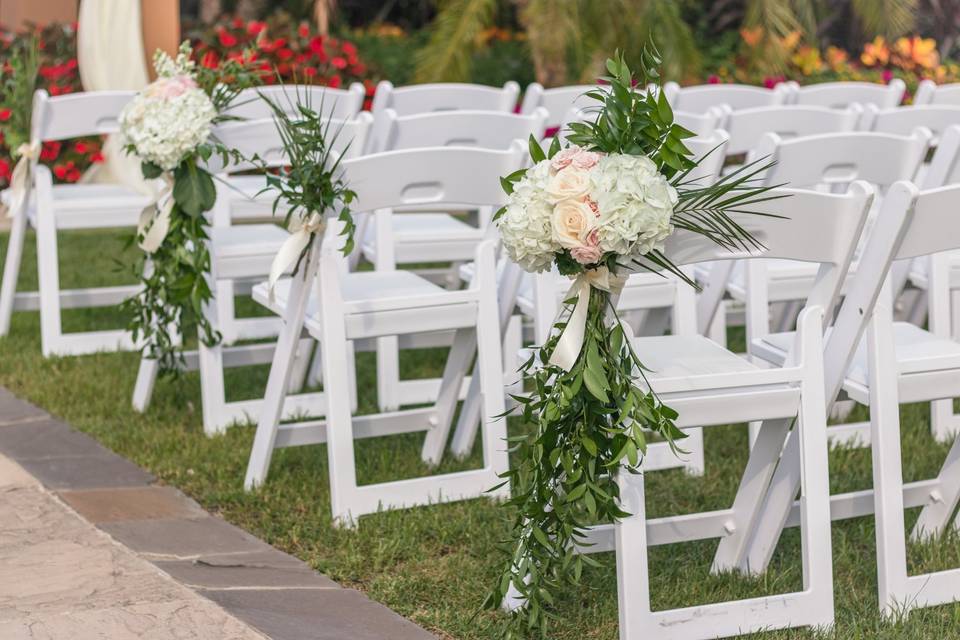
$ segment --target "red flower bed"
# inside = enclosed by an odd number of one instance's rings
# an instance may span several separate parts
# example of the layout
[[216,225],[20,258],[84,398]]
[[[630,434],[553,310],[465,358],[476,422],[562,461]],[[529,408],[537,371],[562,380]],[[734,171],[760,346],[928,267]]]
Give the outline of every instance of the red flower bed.
[[[363,82],[367,92],[367,106],[375,88],[366,64],[361,60],[355,44],[338,38],[319,36],[308,23],[295,24],[281,14],[266,22],[231,19],[224,23],[196,30],[190,33],[199,63],[213,68],[223,59],[247,60],[259,64],[264,82],[270,84],[280,81],[344,88],[353,82]],[[76,24],[70,25],[52,25],[36,30],[40,44],[40,64],[38,86],[57,96],[82,90],[76,56]],[[103,161],[101,152],[102,140],[98,137],[86,137],[78,140],[44,143],[40,162],[50,167],[56,183],[76,183],[91,165]],[[8,185],[13,166],[11,151],[5,143],[4,124],[11,115],[0,94],[0,190]],[[30,32],[12,32],[0,28],[0,60],[6,59],[15,40],[29,36]],[[10,73],[9,65],[5,64],[0,72]]]
[[261,68],[263,82],[270,85],[277,82],[313,84],[343,89],[353,82],[362,82],[366,88],[368,101],[372,96],[376,85],[370,77],[368,67],[359,57],[357,48],[352,42],[329,36],[320,36],[309,23],[295,24],[282,13],[265,21],[245,21],[237,17],[221,24],[196,30],[190,34],[200,63],[213,68],[224,58],[255,63]]
[[[53,25],[35,30],[39,40],[40,65],[37,84],[54,96],[67,94],[82,90],[76,61],[76,25]],[[79,139],[61,142],[44,142],[39,161],[50,167],[56,183],[76,183],[88,167],[103,160],[101,149],[102,140],[98,137],[87,137]],[[8,185],[13,166],[10,150],[7,146],[4,133],[4,122],[9,121],[10,111],[0,94],[0,189]],[[6,59],[16,39],[28,37],[30,32],[13,33],[0,29],[0,59]],[[5,63],[0,71],[5,74],[11,72],[9,64]]]

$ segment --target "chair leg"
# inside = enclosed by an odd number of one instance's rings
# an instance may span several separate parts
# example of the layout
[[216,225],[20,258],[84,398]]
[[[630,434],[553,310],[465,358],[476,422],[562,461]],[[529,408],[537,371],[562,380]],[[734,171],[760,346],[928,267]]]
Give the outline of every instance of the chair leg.
[[309,369],[306,381],[306,386],[313,388],[321,386],[323,378],[323,364],[321,350],[321,345],[319,341],[314,341],[312,361]]
[[752,449],[733,504],[733,518],[728,524],[729,535],[721,539],[712,566],[712,572],[717,573],[740,568],[740,560],[749,542],[750,533],[761,516],[760,511],[761,501],[767,490],[777,465],[792,423],[790,419],[766,420],[760,428],[757,439]]
[[22,211],[13,220],[7,246],[2,281],[0,285],[0,336],[8,335],[15,300],[17,284],[22,257],[22,253],[26,235],[27,217]]
[[159,369],[159,364],[156,360],[143,357],[140,362],[132,400],[134,410],[140,413],[144,413],[150,404]]
[[57,233],[52,212],[40,209],[37,214],[37,250],[42,349],[44,357],[49,357],[57,354],[62,333],[58,263]]
[[476,350],[477,339],[475,330],[467,329],[458,329],[456,333],[446,362],[435,407],[432,427],[426,434],[421,455],[422,460],[429,465],[439,464],[448,439],[453,416],[457,403],[461,386]]
[[867,331],[870,398],[870,417],[878,571],[878,596],[880,608],[884,615],[895,615],[899,607],[908,602],[909,594],[907,575],[899,411],[896,374],[896,362],[892,347],[893,337],[891,323],[874,320]]
[[631,515],[618,521],[615,526],[618,597],[620,640],[630,640],[663,637],[663,630],[652,624],[651,615],[647,529],[645,506],[644,475],[619,472],[617,476],[622,508]]
[[264,398],[244,482],[244,489],[251,490],[263,484],[268,472],[274,448],[284,403],[305,317],[307,304],[316,274],[319,259],[318,248],[314,247],[309,255],[302,279],[298,277],[294,280],[274,354]]
[[224,411],[226,400],[223,355],[223,348],[222,344],[207,346],[200,340],[198,348],[198,355],[202,402],[202,410],[204,433],[209,437],[225,432],[226,428]]
[[399,348],[397,336],[376,338],[377,381],[378,395],[378,402],[380,410],[385,412],[398,410],[400,404],[398,389],[400,377],[399,364]]
[[349,394],[350,382],[343,374],[349,358],[349,352],[343,322],[330,314],[324,318],[322,339],[323,347],[322,354],[326,397],[328,406],[326,420],[327,450],[333,523],[339,527],[356,527],[356,520],[351,511],[351,502],[357,486],[352,417]]
[[[505,473],[509,468],[506,417],[500,417],[505,411],[503,375],[503,359],[501,353],[502,346],[498,305],[496,294],[496,280],[479,286],[482,292],[478,309],[477,334],[477,374],[482,402],[481,424],[482,434],[484,466],[492,469],[498,474]],[[506,484],[488,495],[492,497],[506,498],[510,497],[510,486]],[[488,271],[493,274],[492,259],[491,254],[489,258],[491,265]]]

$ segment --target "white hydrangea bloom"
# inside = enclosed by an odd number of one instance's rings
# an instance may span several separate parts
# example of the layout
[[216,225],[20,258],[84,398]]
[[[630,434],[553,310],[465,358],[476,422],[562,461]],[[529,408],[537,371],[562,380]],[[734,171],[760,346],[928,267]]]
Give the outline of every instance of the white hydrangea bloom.
[[155,64],[159,77],[138,94],[122,111],[119,119],[120,129],[125,144],[133,145],[138,156],[143,160],[157,165],[165,170],[173,170],[185,156],[207,140],[210,134],[211,124],[217,113],[213,104],[205,92],[199,88],[191,75],[193,64],[186,51],[181,50],[175,61],[165,54],[157,54]]
[[663,243],[673,230],[670,220],[678,198],[676,190],[657,169],[655,164],[646,156],[630,156],[617,154],[602,157],[591,173],[593,188],[589,196],[597,203],[599,212],[598,233],[601,249],[623,255],[640,255],[663,248]]
[[515,184],[504,213],[498,221],[504,247],[510,258],[526,270],[532,272],[541,272],[549,270],[553,263],[555,253],[561,249],[560,245],[554,240],[552,228],[553,207],[546,198],[546,187],[550,178],[549,161],[543,161],[528,170],[525,176]]

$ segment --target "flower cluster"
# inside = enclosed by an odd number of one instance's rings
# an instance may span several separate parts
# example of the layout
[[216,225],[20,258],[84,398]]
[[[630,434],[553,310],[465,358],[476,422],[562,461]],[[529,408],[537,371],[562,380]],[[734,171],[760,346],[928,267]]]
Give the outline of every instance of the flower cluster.
[[960,65],[953,61],[941,61],[935,40],[916,36],[902,37],[890,42],[881,36],[865,44],[860,53],[846,51],[835,46],[827,46],[824,50],[803,41],[800,32],[793,32],[783,37],[777,37],[767,33],[760,27],[742,29],[740,33],[742,43],[740,55],[728,60],[722,60],[707,79],[708,83],[736,82],[750,84],[762,84],[769,88],[788,79],[808,83],[836,81],[859,81],[888,83],[894,78],[901,78],[908,87],[908,103],[920,80],[927,79],[940,83],[960,81]]
[[663,243],[673,230],[671,217],[678,200],[677,191],[657,169],[656,165],[649,157],[588,151],[577,146],[570,146],[535,164],[515,183],[507,205],[498,221],[505,248],[511,258],[526,270],[536,272],[547,271],[562,252],[584,267],[601,263],[609,254],[637,257],[662,248]]
[[194,64],[189,58],[189,51],[182,49],[175,60],[159,50],[154,61],[159,78],[138,94],[122,111],[119,119],[121,131],[125,144],[133,148],[140,158],[165,170],[172,170],[190,153],[207,140],[210,134],[211,124],[217,113],[213,103],[205,92],[199,88],[193,76]]
[[320,35],[306,22],[294,23],[281,12],[266,21],[234,19],[192,34],[197,58],[202,65],[213,69],[221,60],[230,59],[257,65],[262,72],[262,83],[269,84],[279,81],[317,84],[335,88],[344,87],[353,82],[363,82],[371,98],[376,84],[370,79],[368,67],[360,58],[357,47],[351,42],[334,37]]
[[[80,81],[76,56],[76,25],[54,25],[18,32],[0,32],[0,77],[13,72],[9,62],[11,49],[24,39],[36,35],[38,39],[39,63],[37,85],[53,96],[69,94],[82,89]],[[101,151],[102,142],[99,137],[86,137],[62,142],[53,141],[44,142],[39,161],[51,169],[55,182],[62,183],[77,182],[87,168],[104,160]],[[0,95],[0,190],[8,185],[14,163],[11,157],[11,146],[17,146],[8,136],[5,130],[12,117],[12,105],[7,104],[4,96]]]

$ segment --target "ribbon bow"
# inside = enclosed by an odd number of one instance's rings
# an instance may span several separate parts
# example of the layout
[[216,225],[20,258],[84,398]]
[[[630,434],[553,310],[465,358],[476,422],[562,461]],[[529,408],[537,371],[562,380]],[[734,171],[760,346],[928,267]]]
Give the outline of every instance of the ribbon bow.
[[169,230],[174,202],[173,193],[174,183],[173,178],[170,173],[163,173],[163,185],[157,189],[155,185],[151,185],[154,191],[152,202],[142,210],[138,225],[138,237],[142,237],[139,243],[140,248],[146,252],[152,254],[160,247]]
[[10,189],[11,199],[7,214],[11,218],[15,217],[25,204],[31,184],[31,176],[33,163],[39,158],[42,146],[40,140],[29,143],[23,143],[17,149],[18,161],[12,173],[10,181]]
[[324,217],[319,213],[313,213],[303,223],[300,228],[292,232],[290,236],[286,239],[272,262],[268,282],[268,288],[272,298],[275,285],[280,277],[299,257],[309,242],[312,235],[323,231],[326,225]]
[[611,273],[607,267],[602,266],[581,273],[577,276],[567,294],[567,298],[573,295],[577,296],[576,304],[549,360],[549,364],[560,367],[569,372],[575,364],[583,346],[591,289],[594,288],[619,295],[626,281],[626,277]]

